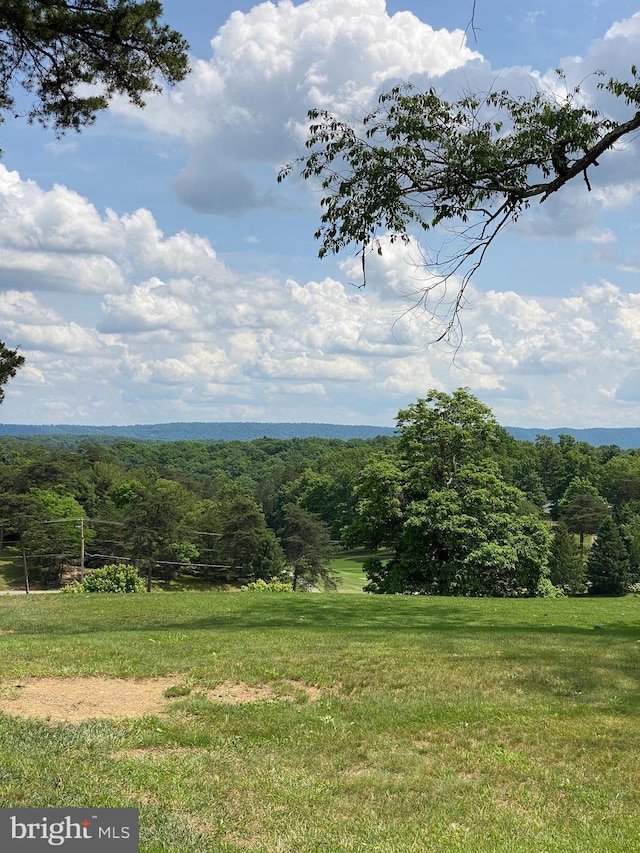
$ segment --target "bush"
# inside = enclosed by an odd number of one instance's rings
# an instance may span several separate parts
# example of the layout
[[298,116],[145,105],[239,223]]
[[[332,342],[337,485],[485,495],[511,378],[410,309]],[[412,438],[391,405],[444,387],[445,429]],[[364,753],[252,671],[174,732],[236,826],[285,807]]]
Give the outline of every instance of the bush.
[[67,594],[74,594],[87,592],[83,584],[76,580],[72,581],[74,582],[62,587],[62,593]]
[[271,578],[272,579],[268,582],[261,579],[250,583],[241,587],[241,591],[260,592],[269,592],[292,593],[293,589],[291,582],[282,581],[277,578]]
[[139,576],[136,567],[124,564],[110,564],[86,574],[82,585],[87,592],[126,593],[145,592],[145,584]]
[[566,597],[565,592],[559,587],[554,585],[548,577],[541,577],[538,582],[535,594],[537,597],[548,598],[552,599]]

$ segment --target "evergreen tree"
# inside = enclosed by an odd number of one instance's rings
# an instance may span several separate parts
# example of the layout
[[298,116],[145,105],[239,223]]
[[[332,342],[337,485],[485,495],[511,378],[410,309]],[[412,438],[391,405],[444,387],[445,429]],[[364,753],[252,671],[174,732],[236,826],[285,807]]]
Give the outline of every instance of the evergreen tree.
[[629,580],[629,555],[618,527],[613,518],[606,518],[598,528],[597,537],[591,549],[587,563],[587,572],[590,583],[589,593],[595,595],[622,595],[626,592]]
[[143,95],[160,90],[158,76],[173,84],[185,78],[188,71],[187,43],[181,35],[160,22],[163,9],[159,0],[13,0],[0,5],[0,123],[4,113],[25,114],[29,121],[52,127],[60,134],[69,129],[77,130],[93,122],[98,111],[105,109],[116,94],[125,95],[135,106],[144,106]]
[[16,375],[17,370],[24,364],[24,357],[18,354],[17,350],[9,348],[0,340],[0,403],[2,403],[4,396],[4,391],[2,387],[12,378]]
[[570,593],[585,592],[586,568],[576,540],[565,523],[561,521],[555,527],[553,536],[549,566],[549,577],[552,583]]
[[338,581],[337,577],[329,566],[331,550],[329,532],[327,526],[318,516],[295,504],[289,504],[284,511],[285,522],[282,532],[282,547],[287,561],[293,571],[293,590],[297,589],[301,581],[308,585],[315,585],[321,580],[326,591],[336,590]]
[[595,533],[604,518],[611,513],[609,506],[588,479],[581,477],[574,477],[558,503],[558,508],[561,518],[571,532],[579,534],[580,540],[580,553],[584,555],[584,535]]

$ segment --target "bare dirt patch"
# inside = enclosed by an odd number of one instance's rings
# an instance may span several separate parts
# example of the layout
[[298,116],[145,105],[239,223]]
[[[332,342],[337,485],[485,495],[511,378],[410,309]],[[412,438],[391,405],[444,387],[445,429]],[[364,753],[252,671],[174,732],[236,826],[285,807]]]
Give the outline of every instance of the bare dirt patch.
[[157,678],[141,680],[111,679],[91,676],[84,678],[33,678],[14,683],[3,683],[0,695],[0,710],[13,716],[33,717],[55,721],[77,721],[99,718],[128,718],[160,713],[171,700],[165,699],[163,691],[176,683],[176,678]]
[[253,686],[243,683],[225,682],[205,692],[206,698],[210,701],[228,704],[238,704],[269,700],[279,700],[292,701],[300,697],[305,698],[310,701],[314,701],[321,697],[323,691],[319,688],[291,680],[284,680],[285,693],[270,685]]
[[[40,678],[26,679],[19,682],[6,682],[0,685],[0,711],[13,716],[44,719],[54,722],[63,721],[77,722],[89,719],[134,718],[164,712],[179,696],[170,699],[164,694],[168,688],[175,687],[180,677],[132,680],[91,676],[83,678]],[[230,704],[250,703],[267,700],[276,701],[292,701],[301,697],[309,701],[316,701],[324,692],[319,688],[291,680],[284,682],[285,692],[278,691],[270,685],[253,686],[243,683],[226,682],[203,692],[208,701]],[[201,692],[195,687],[191,696]]]

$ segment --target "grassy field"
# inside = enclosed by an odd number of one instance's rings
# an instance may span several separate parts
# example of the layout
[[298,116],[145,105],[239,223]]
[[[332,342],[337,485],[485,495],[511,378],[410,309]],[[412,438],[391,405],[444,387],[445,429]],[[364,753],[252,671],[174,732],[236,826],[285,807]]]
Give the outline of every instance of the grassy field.
[[[0,715],[0,806],[140,806],[141,851],[299,853],[377,852],[382,853],[627,853],[640,848],[640,597],[611,600],[489,600],[299,594],[160,593],[149,596],[63,596],[0,597],[0,695],[9,700],[35,678],[55,675],[68,680],[94,675],[132,679],[166,676],[180,694],[155,715],[69,723]],[[237,703],[213,700],[208,692],[222,683],[271,688],[261,699]]]
[[331,561],[331,568],[338,573],[340,579],[339,592],[348,593],[361,593],[365,585],[368,581],[363,572],[363,565],[365,560],[370,557],[375,557],[384,561],[391,556],[391,552],[380,552],[372,553],[364,549],[339,552]]

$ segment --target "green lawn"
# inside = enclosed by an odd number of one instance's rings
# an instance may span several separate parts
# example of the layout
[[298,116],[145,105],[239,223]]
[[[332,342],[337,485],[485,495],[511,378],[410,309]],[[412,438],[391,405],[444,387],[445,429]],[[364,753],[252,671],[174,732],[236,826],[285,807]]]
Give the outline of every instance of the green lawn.
[[[0,715],[0,806],[140,806],[142,853],[199,851],[283,853],[508,853],[628,853],[640,846],[640,598],[536,600],[438,599],[425,597],[177,592],[173,595],[0,597],[0,694],[9,696],[30,676],[172,677],[177,685],[190,684],[191,694],[173,699],[167,711],[145,718],[57,724]],[[291,696],[235,705],[207,700],[201,692],[227,681],[272,686],[275,695],[291,693],[291,682],[323,688],[319,700],[306,700],[301,688]]]
[[24,589],[24,577],[21,559],[15,555],[15,549],[7,549],[6,547],[0,555],[0,593],[6,591]]
[[339,552],[337,556],[331,560],[331,568],[337,572],[341,581],[338,592],[361,593],[367,581],[363,571],[363,564],[367,558],[375,557],[384,561],[391,556],[391,552],[379,552],[373,553],[365,549],[358,549],[349,551]]

